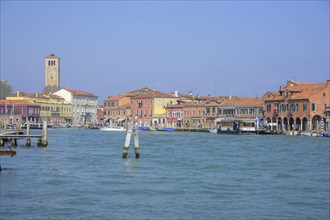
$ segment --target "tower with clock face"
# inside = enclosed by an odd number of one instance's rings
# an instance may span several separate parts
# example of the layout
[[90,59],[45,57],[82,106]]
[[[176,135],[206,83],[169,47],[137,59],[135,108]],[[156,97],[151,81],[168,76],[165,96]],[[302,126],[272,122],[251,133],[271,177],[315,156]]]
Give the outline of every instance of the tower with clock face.
[[52,93],[58,91],[60,88],[60,58],[58,57],[54,54],[50,54],[49,56],[45,58],[45,86],[44,91]]

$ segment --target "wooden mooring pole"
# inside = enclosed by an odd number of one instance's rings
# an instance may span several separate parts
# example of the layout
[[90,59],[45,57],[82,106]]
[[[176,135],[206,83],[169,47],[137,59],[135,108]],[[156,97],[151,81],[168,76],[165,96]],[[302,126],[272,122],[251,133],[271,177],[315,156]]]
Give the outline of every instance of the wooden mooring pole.
[[30,134],[30,123],[31,122],[27,121],[27,134],[28,136],[26,140],[26,146],[31,146],[31,140],[29,136]]
[[123,152],[123,159],[126,159],[127,157],[129,146],[131,138],[132,132],[134,135],[134,146],[135,156],[137,160],[140,156],[139,146],[138,129],[137,122],[137,118],[134,119],[136,120],[127,123],[127,130],[125,142]]
[[48,134],[48,127],[46,119],[45,121],[43,121],[42,133],[42,137],[38,140],[38,144],[37,145],[42,147],[46,147],[48,144],[48,137],[47,132]]

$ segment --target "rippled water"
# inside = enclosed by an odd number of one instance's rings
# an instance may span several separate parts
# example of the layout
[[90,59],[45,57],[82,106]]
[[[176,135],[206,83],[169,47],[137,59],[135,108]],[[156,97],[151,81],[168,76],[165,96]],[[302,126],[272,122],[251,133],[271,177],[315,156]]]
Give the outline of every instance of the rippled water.
[[[279,136],[251,136],[221,135],[208,133],[152,132],[140,132],[140,159],[136,160],[132,141],[126,161],[122,159],[122,155],[125,133],[104,132],[97,130],[54,129],[49,131],[49,144],[47,148],[37,148],[35,142],[31,148],[17,147],[17,157],[1,157],[1,165],[3,169],[0,175],[0,219],[155,219],[330,219],[330,189],[329,138]],[[23,139],[18,145],[24,145]]]

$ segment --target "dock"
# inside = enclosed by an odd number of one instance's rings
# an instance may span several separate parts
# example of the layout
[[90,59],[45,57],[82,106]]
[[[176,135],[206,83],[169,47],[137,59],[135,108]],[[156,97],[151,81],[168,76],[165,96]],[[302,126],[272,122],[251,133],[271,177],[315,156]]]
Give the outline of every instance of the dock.
[[26,134],[21,130],[6,130],[0,131],[0,147],[4,147],[5,142],[11,142],[11,147],[16,147],[17,145],[17,140],[20,139],[26,139],[26,146],[31,146],[31,139],[35,138],[38,139],[38,146],[46,147],[48,145],[48,141],[47,132],[48,134],[47,127],[47,123],[45,120],[43,123],[42,134],[30,134],[30,127],[28,122],[27,125],[28,123]]
[[180,132],[209,132],[208,128],[175,128],[174,132],[175,131]]
[[[47,132],[48,134],[47,127],[47,121],[43,122],[42,134],[30,134],[30,126],[28,121],[27,125],[27,129],[26,134],[21,130],[0,130],[0,148],[2,148],[5,146],[5,142],[9,142],[11,143],[11,147],[10,147],[9,146],[9,150],[0,150],[0,156],[9,156],[14,157],[12,156],[16,155],[16,151],[14,151],[10,148],[12,147],[17,147],[17,140],[20,139],[26,139],[26,146],[31,146],[31,139],[35,138],[39,141],[37,143],[38,147],[45,147],[48,145],[48,141]],[[0,172],[1,170],[1,164],[0,166]]]

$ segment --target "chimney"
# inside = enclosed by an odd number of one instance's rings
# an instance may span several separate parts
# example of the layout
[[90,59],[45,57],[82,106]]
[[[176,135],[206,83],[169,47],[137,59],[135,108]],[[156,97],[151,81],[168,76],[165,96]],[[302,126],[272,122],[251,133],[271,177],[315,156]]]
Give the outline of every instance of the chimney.
[[16,93],[17,97],[21,96],[20,95],[20,92],[18,90]]
[[178,91],[174,91],[174,96],[177,97],[178,97]]

